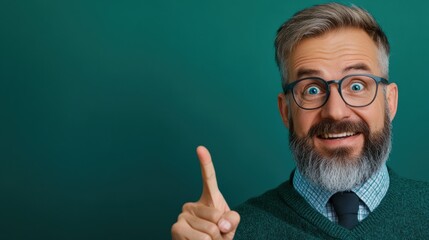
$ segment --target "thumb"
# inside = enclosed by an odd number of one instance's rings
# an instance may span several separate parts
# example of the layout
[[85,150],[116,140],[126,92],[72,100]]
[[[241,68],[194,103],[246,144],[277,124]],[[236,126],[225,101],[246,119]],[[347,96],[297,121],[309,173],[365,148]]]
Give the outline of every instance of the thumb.
[[204,204],[208,206],[212,206],[222,211],[229,210],[229,208],[220,191],[218,187],[215,170],[209,151],[203,146],[199,146],[197,149],[197,155],[199,159],[202,174],[203,186],[203,191],[200,200]]
[[223,234],[226,239],[233,239],[236,230],[239,224],[240,220],[240,215],[235,211],[228,211],[223,214],[223,215],[218,222],[218,226],[220,230]]

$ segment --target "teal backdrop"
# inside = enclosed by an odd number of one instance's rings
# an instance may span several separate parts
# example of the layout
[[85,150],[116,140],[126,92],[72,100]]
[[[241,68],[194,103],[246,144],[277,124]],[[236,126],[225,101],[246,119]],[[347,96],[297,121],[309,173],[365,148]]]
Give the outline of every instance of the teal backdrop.
[[[184,202],[198,200],[201,189],[200,171],[194,148],[201,144],[209,147],[215,163],[220,188],[232,207],[275,186],[288,178],[294,164],[288,149],[288,133],[278,115],[276,97],[280,90],[280,78],[274,62],[273,42],[277,28],[297,10],[326,1],[269,1],[227,0],[209,1],[187,0],[181,1],[43,0],[1,0],[0,8],[0,239],[170,239],[170,226],[175,222]],[[389,163],[397,172],[406,177],[427,181],[429,168],[428,125],[429,112],[428,95],[429,20],[427,16],[428,2],[414,0],[404,1],[383,1],[362,0],[352,2],[369,10],[378,20],[390,39],[392,49],[390,79],[399,85],[399,109],[394,122],[393,150]]]

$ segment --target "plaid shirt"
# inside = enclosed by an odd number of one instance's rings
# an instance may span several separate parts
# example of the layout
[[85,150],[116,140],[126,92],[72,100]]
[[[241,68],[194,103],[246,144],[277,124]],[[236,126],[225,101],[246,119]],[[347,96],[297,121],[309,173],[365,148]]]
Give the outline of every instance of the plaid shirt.
[[[366,181],[363,185],[353,188],[352,191],[355,192],[360,199],[358,214],[358,221],[362,221],[364,219],[378,206],[385,195],[388,189],[390,181],[386,165],[383,165],[379,171]],[[294,187],[298,192],[310,205],[320,213],[331,221],[338,222],[338,220],[332,205],[329,201],[330,198],[334,193],[325,190],[313,184],[303,177],[296,168],[293,180]]]

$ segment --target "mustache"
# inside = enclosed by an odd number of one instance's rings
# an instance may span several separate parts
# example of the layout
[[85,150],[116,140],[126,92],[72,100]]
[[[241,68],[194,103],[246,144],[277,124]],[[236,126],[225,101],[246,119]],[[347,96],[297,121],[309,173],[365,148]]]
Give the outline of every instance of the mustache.
[[365,137],[370,135],[370,130],[368,124],[363,121],[351,121],[347,120],[341,121],[337,121],[330,119],[323,119],[323,120],[317,123],[311,127],[307,135],[307,137],[319,136],[320,135],[330,133],[350,132],[363,133]]

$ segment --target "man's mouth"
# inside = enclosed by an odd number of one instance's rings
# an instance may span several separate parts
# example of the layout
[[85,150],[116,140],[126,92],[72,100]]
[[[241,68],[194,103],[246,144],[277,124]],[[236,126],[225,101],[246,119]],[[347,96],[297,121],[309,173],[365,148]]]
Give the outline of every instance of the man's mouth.
[[320,138],[325,139],[337,139],[344,138],[352,136],[359,134],[358,132],[343,132],[341,133],[325,133],[317,136]]

